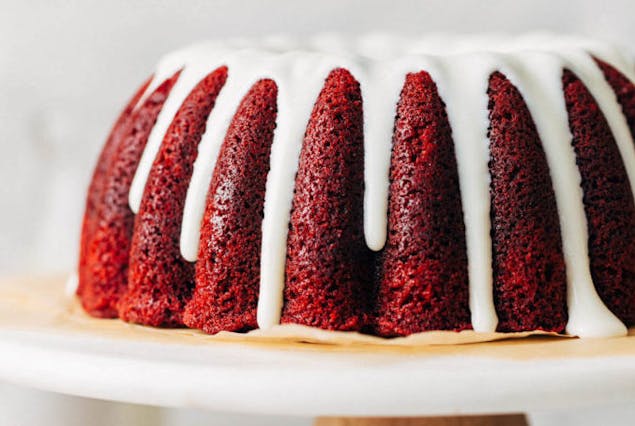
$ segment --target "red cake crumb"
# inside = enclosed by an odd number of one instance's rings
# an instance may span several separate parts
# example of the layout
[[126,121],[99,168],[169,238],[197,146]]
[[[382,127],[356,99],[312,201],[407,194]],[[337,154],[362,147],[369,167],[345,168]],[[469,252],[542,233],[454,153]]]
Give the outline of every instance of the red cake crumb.
[[100,202],[103,191],[104,182],[107,178],[107,171],[112,161],[113,156],[121,142],[128,127],[133,122],[132,113],[135,106],[149,85],[152,78],[149,78],[138,88],[136,92],[126,105],[114,124],[98,158],[88,189],[85,210],[83,218],[80,246],[80,263],[79,267],[80,275],[80,285],[78,292],[82,287],[82,281],[81,272],[85,271],[86,261],[86,256],[90,239],[94,232],[93,230],[97,222],[94,217],[97,215],[96,206]]
[[490,129],[489,133],[491,157],[489,167],[491,178],[490,185],[494,287],[494,302],[499,321],[497,330],[505,332],[530,330],[564,331],[568,318],[566,300],[567,289],[558,213],[548,165],[536,127],[521,94],[502,73],[497,72],[491,75],[488,88]]
[[583,198],[587,220],[589,239],[588,246],[591,264],[591,271],[597,292],[609,309],[628,325],[635,324],[635,312],[633,308],[635,299],[635,207],[625,168],[611,130],[602,112],[591,94],[581,81],[571,71],[565,70],[562,79],[577,163],[582,179],[581,185],[584,193]]
[[[76,292],[85,310],[90,313],[95,312],[96,316],[109,317],[113,314],[104,308],[104,303],[97,297],[90,295],[93,280],[91,276],[91,269],[94,269],[93,260],[88,260],[90,242],[94,236],[94,230],[97,225],[97,207],[101,202],[103,191],[104,181],[108,178],[107,171],[112,161],[112,157],[120,144],[124,133],[132,121],[132,111],[150,83],[151,79],[147,79],[128,102],[114,124],[98,158],[88,189],[81,233],[78,272],[79,285]],[[103,311],[102,315],[98,314]]]
[[127,285],[128,257],[134,217],[128,205],[128,195],[132,179],[150,132],[155,123],[160,110],[179,74],[164,82],[150,95],[138,109],[133,112],[134,107],[149,84],[149,79],[131,100],[114,127],[101,155],[90,186],[82,232],[79,277],[78,296],[85,310],[90,314],[97,317],[116,317],[118,298]]
[[348,330],[359,330],[367,325],[372,282],[373,267],[372,254],[365,244],[363,232],[363,213],[364,165],[362,101],[359,84],[347,70],[339,68],[330,73],[315,104],[304,139],[297,176],[289,232],[282,322],[301,324],[325,329]]
[[627,120],[631,133],[635,138],[635,85],[615,68],[605,62],[595,59],[598,65],[604,74],[607,81],[615,93],[622,108],[622,110]]
[[196,289],[184,312],[184,322],[187,326],[200,329],[211,334],[223,331],[246,331],[257,328],[256,315],[260,276],[260,255],[266,178],[269,168],[269,160],[277,110],[277,85],[271,80],[261,80],[253,86],[242,101],[231,123],[218,157],[207,198],[206,208],[201,231],[201,240],[196,268]]
[[434,82],[428,73],[407,74],[397,111],[391,161],[388,218],[388,234],[386,244],[379,258],[376,316],[374,328],[375,333],[384,336],[401,336],[428,330],[458,330],[470,328],[469,297],[465,235],[456,162],[450,127],[443,102],[439,96]]
[[190,298],[194,285],[194,264],[184,260],[180,254],[179,241],[185,198],[197,154],[198,144],[205,130],[206,120],[214,105],[217,96],[227,78],[227,67],[221,67],[204,78],[185,99],[169,128],[155,159],[144,191],[139,212],[135,218],[131,249],[128,290],[119,303],[119,316],[126,321],[157,326],[182,326],[182,315],[185,304]]
[[[621,106],[628,123],[632,137],[635,139],[635,85],[627,78],[612,66],[602,61],[595,59],[615,93]],[[631,318],[629,325],[635,325],[635,291],[632,292],[631,311],[627,318]]]

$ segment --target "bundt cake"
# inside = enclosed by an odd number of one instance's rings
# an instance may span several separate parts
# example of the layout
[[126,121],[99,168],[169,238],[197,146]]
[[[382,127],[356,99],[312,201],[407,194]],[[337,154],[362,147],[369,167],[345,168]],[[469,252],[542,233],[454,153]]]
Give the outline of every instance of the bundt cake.
[[256,41],[235,40],[193,46],[164,57],[153,76],[136,92],[115,124],[99,158],[88,191],[81,238],[77,295],[88,314],[154,326],[188,326],[213,334],[223,331],[243,332],[292,323],[329,330],[354,331],[385,337],[403,336],[431,330],[474,330],[478,332],[550,331],[590,337],[623,335],[635,322],[635,146],[635,65],[625,52],[603,43],[574,37],[534,34],[516,38],[435,36],[411,38],[371,35],[353,39],[327,35],[300,42],[279,37]]

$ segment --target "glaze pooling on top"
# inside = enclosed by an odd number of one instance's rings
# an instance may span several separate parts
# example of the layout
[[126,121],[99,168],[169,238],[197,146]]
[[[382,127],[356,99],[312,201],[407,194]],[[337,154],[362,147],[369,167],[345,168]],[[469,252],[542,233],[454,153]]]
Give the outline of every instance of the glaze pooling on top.
[[228,79],[207,122],[186,199],[180,241],[182,256],[189,261],[196,261],[206,197],[218,153],[232,118],[241,100],[255,82],[266,77],[278,84],[278,119],[271,150],[270,171],[267,177],[262,234],[260,287],[257,314],[259,328],[269,328],[279,323],[282,309],[287,236],[295,179],[302,142],[311,111],[328,73],[336,67],[347,68],[360,84],[363,98],[365,167],[364,232],[368,248],[382,250],[386,239],[389,174],[394,119],[405,74],[426,70],[432,77],[445,104],[454,142],[466,233],[471,318],[474,331],[494,332],[498,322],[494,306],[489,186],[488,81],[492,72],[501,71],[520,91],[536,125],[550,169],[558,210],[566,269],[569,318],[566,332],[582,336],[609,336],[626,334],[626,327],[606,307],[599,297],[592,282],[587,243],[588,236],[580,173],[577,166],[561,83],[563,69],[571,70],[589,89],[607,119],[625,165],[631,188],[635,188],[635,151],[631,134],[617,98],[593,59],[597,58],[612,65],[631,81],[635,81],[634,63],[618,49],[606,44],[580,38],[534,34],[518,38],[493,36],[475,37],[429,36],[421,39],[379,35],[351,38],[325,35],[304,41],[275,37],[259,41],[235,40],[224,43],[214,42],[193,46],[166,56],[160,63],[139,104],[163,81],[179,69],[183,70],[167,100],[151,133],[131,187],[130,206],[137,213],[151,166],[167,129],[184,99],[205,75],[223,65],[228,66]]

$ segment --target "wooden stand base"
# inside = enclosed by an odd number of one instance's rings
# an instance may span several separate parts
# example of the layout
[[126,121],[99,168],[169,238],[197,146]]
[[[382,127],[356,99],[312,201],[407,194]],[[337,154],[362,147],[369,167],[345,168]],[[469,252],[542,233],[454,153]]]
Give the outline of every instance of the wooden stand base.
[[315,421],[314,426],[528,426],[526,416],[522,414],[517,414],[513,415],[472,416],[450,417],[395,418],[351,418],[327,417],[319,418]]

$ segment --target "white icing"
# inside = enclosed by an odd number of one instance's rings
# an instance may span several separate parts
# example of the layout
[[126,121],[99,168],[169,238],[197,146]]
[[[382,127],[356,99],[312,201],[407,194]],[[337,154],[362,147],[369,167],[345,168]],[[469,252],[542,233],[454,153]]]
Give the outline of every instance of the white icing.
[[64,292],[66,297],[71,298],[71,297],[75,297],[77,290],[79,286],[79,277],[77,273],[72,273],[67,279],[65,283],[65,287]]
[[[494,332],[498,322],[493,299],[492,244],[490,233],[490,197],[489,193],[490,179],[488,164],[490,158],[488,133],[489,119],[487,88],[490,74],[496,70],[494,56],[487,54],[467,54],[443,62],[445,73],[435,78],[440,96],[445,102],[455,148],[457,166],[466,233],[469,286],[469,297],[472,325],[475,331],[486,332]],[[469,74],[464,71],[470,69]]]
[[281,37],[269,37],[256,42],[243,39],[199,45],[174,53],[163,59],[139,104],[163,81],[178,70],[182,71],[165,104],[151,133],[133,182],[130,194],[131,208],[137,213],[149,172],[164,135],[183,100],[205,75],[222,65],[228,66],[228,79],[207,122],[186,199],[181,236],[181,252],[186,260],[196,261],[206,197],[218,153],[234,113],[246,93],[256,81],[269,77],[278,85],[278,115],[267,178],[262,229],[261,272],[257,321],[261,328],[269,328],[279,323],[282,308],[287,235],[295,178],[302,141],[313,105],[329,72],[336,67],[347,68],[360,83],[363,98],[365,171],[364,230],[367,246],[380,251],[386,240],[390,158],[395,112],[406,73],[424,70],[430,73],[446,106],[454,141],[466,232],[470,303],[473,327],[477,331],[495,331],[497,323],[492,287],[492,255],[489,184],[488,97],[486,93],[490,74],[498,69],[507,76],[523,95],[540,135],[550,169],[559,214],[566,268],[569,314],[568,333],[584,336],[616,335],[625,334],[625,327],[602,303],[593,285],[587,246],[588,236],[579,173],[576,164],[562,91],[561,76],[564,68],[572,70],[589,89],[607,118],[625,165],[631,187],[635,189],[635,150],[630,132],[615,95],[587,51],[611,64],[633,81],[635,76],[634,63],[622,51],[606,44],[578,38],[536,34],[515,38],[500,36],[464,37],[433,35],[418,39],[381,35],[370,35],[357,39],[328,34],[305,41]]
[[614,137],[625,167],[631,189],[635,191],[635,149],[632,136],[625,116],[622,112],[622,108],[618,101],[615,93],[609,84],[604,78],[603,74],[591,57],[583,51],[566,52],[563,56],[565,59],[565,67],[573,71],[576,75],[585,85],[594,98],[604,115]]
[[[200,155],[195,164],[191,183],[186,200],[181,238],[181,249],[185,259],[192,261],[196,260],[201,222],[204,212],[206,195],[212,176],[215,159],[232,117],[244,95],[255,82],[264,77],[276,81],[278,88],[278,118],[271,149],[270,170],[267,178],[262,229],[261,273],[258,310],[258,324],[262,329],[278,324],[281,311],[287,236],[295,177],[303,137],[315,101],[326,77],[332,69],[347,63],[345,59],[327,55],[293,52],[277,54],[247,51],[225,57],[223,62],[230,69],[228,82],[221,92],[216,106],[210,115],[208,129],[199,147]],[[313,79],[306,79],[309,74],[318,75]],[[350,69],[356,64],[348,63]]]
[[[194,164],[194,169],[186,197],[180,243],[182,255],[187,261],[196,262],[200,235],[200,228],[205,206],[206,196],[214,169],[219,150],[234,114],[244,93],[256,82],[261,71],[252,67],[247,67],[234,58],[225,62],[232,69],[223,88],[217,97],[216,104],[206,123],[206,131],[199,144],[197,158]],[[258,52],[241,52],[241,56],[246,54],[248,58],[252,55],[256,56]]]
[[[361,85],[363,100],[364,128],[364,157],[365,177],[364,208],[364,227],[366,242],[369,248],[376,251],[381,250],[386,240],[390,158],[397,103],[404,82],[405,74],[403,70],[397,70],[395,64],[389,62],[376,62],[380,66],[368,67],[366,72],[361,75],[355,75]],[[415,68],[407,68],[407,71],[419,71]],[[390,119],[376,119],[379,117],[387,117]]]
[[183,69],[164,104],[152,129],[131,185],[129,196],[130,207],[134,213],[138,213],[147,179],[153,163],[165,135],[180,106],[189,94],[200,81],[217,67],[219,53],[214,54],[202,46],[194,46],[168,56],[161,62],[153,80],[140,100],[141,103],[154,89],[178,70]]
[[513,71],[506,72],[507,76],[522,94],[538,130],[549,167],[558,209],[567,279],[567,299],[569,318],[566,332],[582,336],[620,335],[626,332],[624,325],[607,309],[598,296],[592,280],[588,252],[588,240],[587,223],[584,207],[580,173],[577,167],[574,148],[571,144],[572,135],[569,128],[567,112],[562,90],[561,80],[563,65],[561,58],[553,54],[528,52],[523,57],[523,62],[512,67]]

